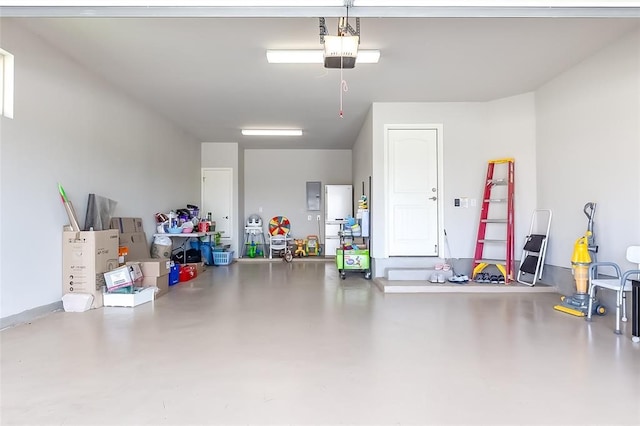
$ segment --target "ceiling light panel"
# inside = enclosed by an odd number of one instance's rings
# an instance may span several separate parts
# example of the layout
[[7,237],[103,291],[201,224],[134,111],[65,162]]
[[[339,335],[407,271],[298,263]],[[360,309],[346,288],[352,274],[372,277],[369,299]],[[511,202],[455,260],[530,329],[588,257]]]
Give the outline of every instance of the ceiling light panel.
[[154,0],[152,1],[146,0],[35,0],[4,0],[1,6],[22,6],[41,7],[54,6],[105,7],[304,7],[344,7],[344,0],[315,0],[302,2],[299,0]]
[[302,136],[302,129],[242,129],[242,135],[247,136]]
[[636,0],[527,0],[354,0],[353,7],[457,7],[535,7],[537,8],[546,7],[639,7],[640,1]]

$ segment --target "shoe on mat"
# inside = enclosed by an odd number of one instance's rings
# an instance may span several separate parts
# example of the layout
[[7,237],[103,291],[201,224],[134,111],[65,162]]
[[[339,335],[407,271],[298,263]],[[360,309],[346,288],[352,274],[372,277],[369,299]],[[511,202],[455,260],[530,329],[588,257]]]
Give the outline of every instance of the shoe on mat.
[[438,274],[433,272],[429,280],[432,283],[437,283],[438,281]]
[[449,278],[449,281],[455,283],[465,283],[469,281],[469,280],[468,276],[460,274],[461,275],[454,275],[453,277]]
[[497,275],[491,275],[490,279],[490,283],[494,284],[498,284],[499,282],[499,276]]
[[442,274],[438,274],[437,281],[439,283],[445,283],[445,276]]
[[443,264],[436,264],[435,266],[435,270],[438,271],[443,270]]
[[503,284],[505,284],[505,279],[503,275],[500,275],[498,279],[498,283]]
[[442,265],[442,269],[443,271],[447,271],[451,270],[451,265],[447,263],[446,263]]

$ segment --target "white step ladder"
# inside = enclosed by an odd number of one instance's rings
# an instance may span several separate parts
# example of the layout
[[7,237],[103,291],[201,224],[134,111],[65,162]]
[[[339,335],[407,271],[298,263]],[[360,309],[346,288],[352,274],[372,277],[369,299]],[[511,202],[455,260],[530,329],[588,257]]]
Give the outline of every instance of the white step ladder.
[[[517,281],[528,286],[534,286],[537,280],[542,278],[551,222],[552,214],[551,210],[541,209],[536,209],[533,213],[529,233],[526,238],[521,257],[521,262],[517,277]],[[532,278],[525,279],[528,275]]]

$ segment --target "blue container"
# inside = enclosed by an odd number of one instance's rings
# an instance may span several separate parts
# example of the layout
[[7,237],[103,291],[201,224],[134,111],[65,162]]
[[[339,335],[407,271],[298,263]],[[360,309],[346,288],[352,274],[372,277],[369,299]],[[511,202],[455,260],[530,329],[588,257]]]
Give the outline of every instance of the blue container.
[[180,265],[174,262],[173,261],[170,268],[169,277],[169,285],[171,286],[179,283],[179,273]]
[[213,251],[210,244],[208,243],[202,243],[200,248],[201,252],[202,258],[206,265],[213,265],[214,263],[213,255]]
[[201,252],[202,261],[204,261],[206,265],[212,265],[214,264],[212,251],[211,246],[208,241],[192,240],[190,243],[191,248],[198,250]]

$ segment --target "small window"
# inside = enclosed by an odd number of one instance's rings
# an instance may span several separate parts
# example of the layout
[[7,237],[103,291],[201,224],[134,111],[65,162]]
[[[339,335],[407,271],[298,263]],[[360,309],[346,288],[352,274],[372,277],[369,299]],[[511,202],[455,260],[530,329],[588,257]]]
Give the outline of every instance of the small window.
[[14,88],[14,56],[8,52],[0,48],[0,114],[8,118],[13,118]]

